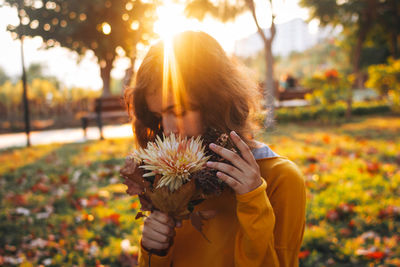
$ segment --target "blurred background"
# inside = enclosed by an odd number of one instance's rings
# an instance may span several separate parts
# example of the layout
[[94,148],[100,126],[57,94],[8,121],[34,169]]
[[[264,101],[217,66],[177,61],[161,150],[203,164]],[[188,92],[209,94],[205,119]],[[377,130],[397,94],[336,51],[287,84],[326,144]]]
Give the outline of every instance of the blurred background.
[[248,74],[256,80],[264,97],[263,110],[255,116],[258,123],[257,138],[268,144],[279,154],[287,156],[299,165],[305,176],[308,193],[306,234],[299,257],[301,266],[400,266],[400,169],[400,44],[400,2],[396,0],[234,0],[193,0],[189,1],[173,0],[0,0],[0,198],[2,209],[0,213],[0,266],[131,266],[136,264],[141,221],[133,219],[139,207],[138,200],[125,195],[125,186],[120,184],[119,171],[125,157],[135,147],[128,118],[121,101],[124,89],[134,84],[135,74],[150,45],[160,39],[185,30],[200,30],[208,33],[218,41],[232,59],[245,66]]

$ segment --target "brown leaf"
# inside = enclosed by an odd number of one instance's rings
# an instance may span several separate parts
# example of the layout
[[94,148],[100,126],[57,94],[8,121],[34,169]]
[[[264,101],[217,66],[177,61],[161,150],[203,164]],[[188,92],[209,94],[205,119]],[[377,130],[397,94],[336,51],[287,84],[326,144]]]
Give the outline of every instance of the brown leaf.
[[132,181],[127,179],[122,183],[124,184],[128,187],[126,191],[126,193],[132,196],[133,195],[137,195],[141,194],[144,190],[144,188],[140,186],[136,183]]
[[141,206],[141,210],[144,211],[151,211],[153,208],[153,206],[150,200],[144,195],[139,195],[139,199]]
[[121,176],[126,180],[123,182],[128,188],[126,192],[130,195],[136,195],[140,194],[150,187],[150,183],[149,182],[144,180],[143,177],[144,172],[143,171],[139,166],[134,160],[134,159],[128,157],[125,162],[125,165],[121,168],[120,172]]
[[141,185],[144,187],[145,185],[143,177],[144,172],[143,169],[139,168],[139,165],[135,162],[133,158],[127,157],[125,161],[125,165],[121,168],[120,173],[123,178],[128,179],[132,181],[138,183],[136,184]]
[[203,211],[198,211],[200,217],[204,220],[208,220],[213,218],[217,215],[217,211],[215,210],[201,210]]
[[210,243],[212,242],[205,236],[205,235],[202,231],[203,224],[202,220],[205,220],[199,212],[194,212],[190,215],[190,219],[193,226],[197,231],[199,231],[202,236]]
[[[176,191],[172,192],[166,187],[156,188],[152,191],[147,191],[144,195],[150,199],[153,205],[156,209],[168,214],[176,220],[180,220],[189,218],[190,212],[188,209],[188,204],[193,198],[193,197],[198,195],[195,184],[194,180],[192,180],[187,183],[183,185]],[[157,177],[155,183],[157,185]]]
[[138,212],[135,217],[135,221],[136,220],[143,217],[147,217],[144,213],[140,212]]

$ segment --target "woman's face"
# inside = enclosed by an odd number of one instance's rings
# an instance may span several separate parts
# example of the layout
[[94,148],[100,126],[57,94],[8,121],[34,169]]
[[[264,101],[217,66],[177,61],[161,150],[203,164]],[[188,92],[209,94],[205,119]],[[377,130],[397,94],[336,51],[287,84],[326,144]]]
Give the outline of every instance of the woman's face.
[[[195,137],[204,133],[204,128],[200,111],[197,109],[192,109],[186,110],[181,106],[177,102],[172,96],[168,97],[164,102],[162,98],[161,92],[154,92],[146,95],[146,101],[150,111],[156,116],[160,118],[162,123],[163,129],[165,135],[178,134],[184,137]],[[193,106],[193,103],[189,102],[189,106]]]

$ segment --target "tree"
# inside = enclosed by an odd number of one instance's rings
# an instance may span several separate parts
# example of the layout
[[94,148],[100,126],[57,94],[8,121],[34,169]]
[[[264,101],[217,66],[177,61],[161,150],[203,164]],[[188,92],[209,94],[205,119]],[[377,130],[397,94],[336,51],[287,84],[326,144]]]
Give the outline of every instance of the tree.
[[17,26],[8,25],[11,32],[16,33],[15,37],[28,36],[41,36],[47,48],[59,45],[75,51],[80,55],[84,55],[87,50],[92,50],[97,57],[100,68],[100,72],[103,83],[103,96],[110,95],[110,75],[113,63],[119,53],[129,56],[134,61],[136,50],[136,44],[140,42],[146,44],[152,36],[153,23],[155,19],[155,5],[147,2],[126,0],[71,0],[67,1],[57,0],[37,0],[33,1],[15,0],[6,0],[9,5],[16,7],[21,18],[21,23]]
[[189,17],[194,17],[200,20],[204,19],[206,14],[210,14],[224,22],[225,22],[234,18],[245,11],[250,11],[259,34],[264,44],[265,57],[266,71],[263,92],[267,110],[267,114],[265,124],[268,127],[273,126],[274,110],[274,100],[275,93],[274,76],[274,72],[273,68],[274,64],[272,52],[272,43],[276,33],[276,29],[275,27],[272,0],[268,0],[270,8],[271,20],[271,25],[269,29],[269,35],[264,31],[259,24],[259,21],[256,15],[256,8],[254,0],[239,0],[235,2],[231,2],[223,0],[212,1],[210,0],[192,0],[187,3],[185,11]]
[[[388,36],[392,39],[392,53],[397,55],[398,51],[398,45],[397,41],[399,34],[400,21],[399,17],[400,13],[399,11],[400,5],[398,5],[397,0],[367,0],[363,1],[353,0],[301,0],[300,3],[302,6],[310,8],[310,18],[315,18],[319,20],[322,25],[330,25],[335,26],[340,25],[344,28],[345,38],[349,40],[351,44],[351,48],[349,51],[349,56],[351,60],[352,68],[352,72],[356,78],[358,87],[361,85],[361,78],[360,71],[362,52],[363,47],[367,39],[373,30],[380,29],[375,25],[382,25],[381,30],[383,29],[389,33]],[[352,96],[351,89],[347,101],[347,108],[346,117],[351,116]]]
[[4,84],[6,81],[10,79],[6,73],[5,73],[4,69],[0,67],[0,85]]
[[391,57],[395,59],[399,58],[400,52],[399,42],[400,32],[400,4],[398,0],[385,0],[380,9],[380,14],[378,18],[378,25],[381,27],[376,30],[383,32],[386,38],[388,45],[390,49]]
[[48,81],[52,83],[56,88],[60,88],[60,82],[57,77],[53,76],[45,75],[45,65],[44,65],[40,63],[33,63],[31,64],[30,64],[26,71],[27,79],[27,83],[30,84],[31,84],[33,80],[38,78],[47,80]]

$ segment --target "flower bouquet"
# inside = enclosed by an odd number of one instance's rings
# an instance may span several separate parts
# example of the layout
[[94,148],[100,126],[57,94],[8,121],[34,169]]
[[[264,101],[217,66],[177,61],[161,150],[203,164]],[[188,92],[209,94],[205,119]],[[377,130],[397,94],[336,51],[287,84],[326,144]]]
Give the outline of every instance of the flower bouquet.
[[[121,175],[125,179],[124,183],[128,186],[127,193],[131,195],[138,195],[141,205],[141,211],[147,211],[158,210],[167,214],[176,220],[188,219],[191,218],[192,223],[201,233],[201,218],[198,218],[198,214],[193,213],[194,206],[200,203],[205,199],[220,194],[226,187],[225,183],[216,176],[217,171],[206,166],[207,160],[226,162],[221,156],[209,149],[209,144],[214,143],[231,150],[237,153],[237,150],[229,138],[227,134],[218,132],[217,130],[208,130],[203,137],[191,138],[183,138],[179,136],[171,135],[167,137],[163,137],[157,136],[155,142],[149,142],[145,149],[141,148],[135,151],[127,158],[124,166],[121,170]],[[140,211],[136,217],[137,218],[144,216]]]

